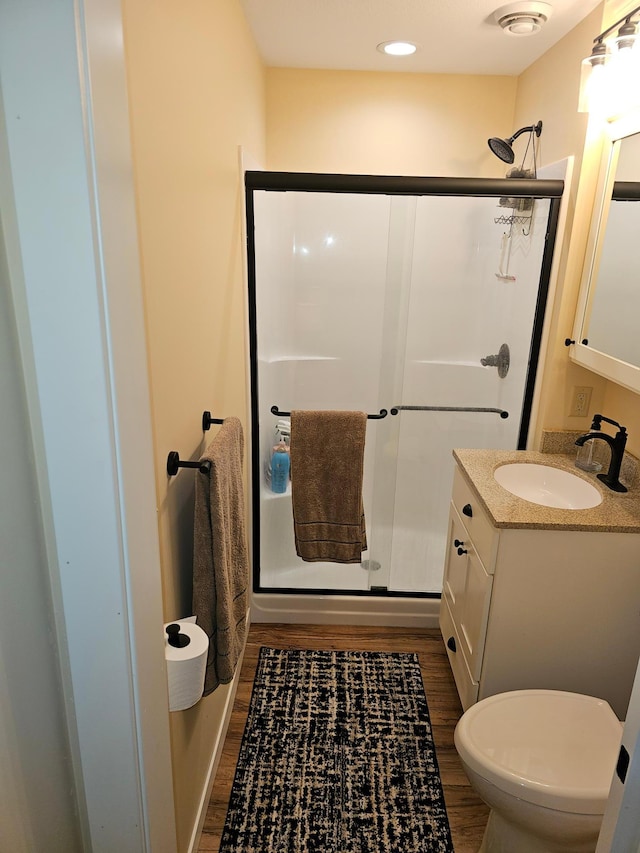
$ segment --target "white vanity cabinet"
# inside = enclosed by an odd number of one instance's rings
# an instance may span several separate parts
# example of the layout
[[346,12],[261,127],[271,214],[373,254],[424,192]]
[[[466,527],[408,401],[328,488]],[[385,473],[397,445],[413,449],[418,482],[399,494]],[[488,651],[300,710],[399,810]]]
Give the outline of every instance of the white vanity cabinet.
[[624,719],[640,653],[640,534],[560,529],[497,528],[483,508],[476,492],[456,467],[451,501],[447,553],[439,624],[464,710],[483,697],[509,690],[528,688],[560,689],[589,694],[607,700],[619,717]]

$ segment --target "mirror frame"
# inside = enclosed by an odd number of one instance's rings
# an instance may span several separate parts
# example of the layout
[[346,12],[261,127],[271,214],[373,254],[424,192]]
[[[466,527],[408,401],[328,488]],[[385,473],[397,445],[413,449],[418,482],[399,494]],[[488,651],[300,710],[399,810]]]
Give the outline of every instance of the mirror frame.
[[618,150],[614,143],[626,137],[640,132],[640,113],[635,113],[607,125],[603,132],[602,156],[600,162],[595,197],[572,336],[575,343],[570,348],[570,357],[572,361],[640,395],[640,366],[636,366],[582,343],[588,336],[588,320],[595,290],[595,282],[604,240],[618,156]]

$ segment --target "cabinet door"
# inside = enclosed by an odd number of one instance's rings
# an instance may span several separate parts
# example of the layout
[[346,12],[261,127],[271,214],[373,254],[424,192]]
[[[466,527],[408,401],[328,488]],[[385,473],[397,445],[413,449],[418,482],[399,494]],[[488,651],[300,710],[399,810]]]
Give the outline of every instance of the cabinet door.
[[492,576],[486,571],[467,530],[461,520],[453,503],[450,510],[448,542],[443,589],[443,598],[447,605],[459,639],[459,652],[463,655],[472,678],[477,681],[480,674],[492,586]]
[[447,543],[447,555],[442,593],[444,600],[448,606],[459,641],[459,652],[463,655],[472,678],[477,682],[480,677],[485,637],[491,599],[492,575],[487,572],[466,528],[452,503],[449,515],[449,535]]
[[459,601],[458,612],[460,617],[455,617],[459,627],[459,637],[471,675],[474,680],[479,680],[482,662],[491,595],[492,583],[492,576],[488,574],[477,554],[470,548],[467,558],[464,593]]
[[469,671],[460,640],[447,603],[444,599],[441,603],[439,622],[443,638],[445,642],[446,651],[463,709],[466,710],[478,700],[478,682],[473,680]]

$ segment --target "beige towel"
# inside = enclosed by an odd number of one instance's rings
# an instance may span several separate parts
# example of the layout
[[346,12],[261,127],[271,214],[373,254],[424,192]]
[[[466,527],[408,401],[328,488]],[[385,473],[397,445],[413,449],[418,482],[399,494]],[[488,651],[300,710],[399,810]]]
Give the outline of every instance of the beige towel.
[[245,508],[242,478],[244,443],[242,425],[237,417],[225,418],[219,431],[200,458],[211,462],[210,474],[196,473],[194,520],[193,611],[197,618],[197,623],[209,636],[209,648],[203,696],[209,694],[221,683],[229,683],[233,678],[235,667],[244,646],[248,595],[249,562],[245,531]]
[[291,462],[292,498],[296,552],[305,561],[326,561],[344,563],[357,563],[361,561],[361,552],[367,548],[362,496],[362,488],[365,438],[367,415],[361,412],[319,411],[291,411]]

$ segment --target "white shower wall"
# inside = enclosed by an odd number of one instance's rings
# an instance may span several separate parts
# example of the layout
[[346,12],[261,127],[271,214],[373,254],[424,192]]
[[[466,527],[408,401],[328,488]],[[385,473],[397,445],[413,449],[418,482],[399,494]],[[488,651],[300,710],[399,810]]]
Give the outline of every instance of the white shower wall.
[[[500,407],[511,413],[505,421],[495,414],[402,411],[398,416],[368,421],[365,460],[364,498],[370,548],[362,557],[381,566],[371,573],[358,566],[303,562],[295,555],[290,494],[274,495],[264,475],[260,484],[260,587],[366,591],[371,585],[407,592],[441,592],[446,523],[453,468],[452,447],[516,447],[549,203],[536,201],[529,237],[517,226],[506,246],[510,248],[509,273],[516,281],[504,281],[496,276],[501,262],[504,270],[503,226],[493,220],[505,212],[496,199],[424,197],[259,191],[254,193],[255,226],[257,343],[260,451],[264,467],[268,463],[277,419],[269,409],[340,409],[376,411],[398,405]],[[496,369],[480,365],[481,357],[497,353],[502,343],[509,344],[512,360],[508,376],[500,380]]]
[[[278,418],[270,414],[272,404],[282,409],[340,409],[378,411],[378,379],[382,354],[381,337],[385,304],[390,198],[379,196],[259,192],[255,194],[257,347],[260,409],[260,445],[264,468],[268,463]],[[321,563],[303,564],[295,554],[290,493],[284,496],[272,494],[266,477],[262,477],[261,546],[261,582],[262,586],[367,589],[367,573],[360,568]],[[374,427],[367,430],[363,495],[366,517],[371,517],[376,436]]]

